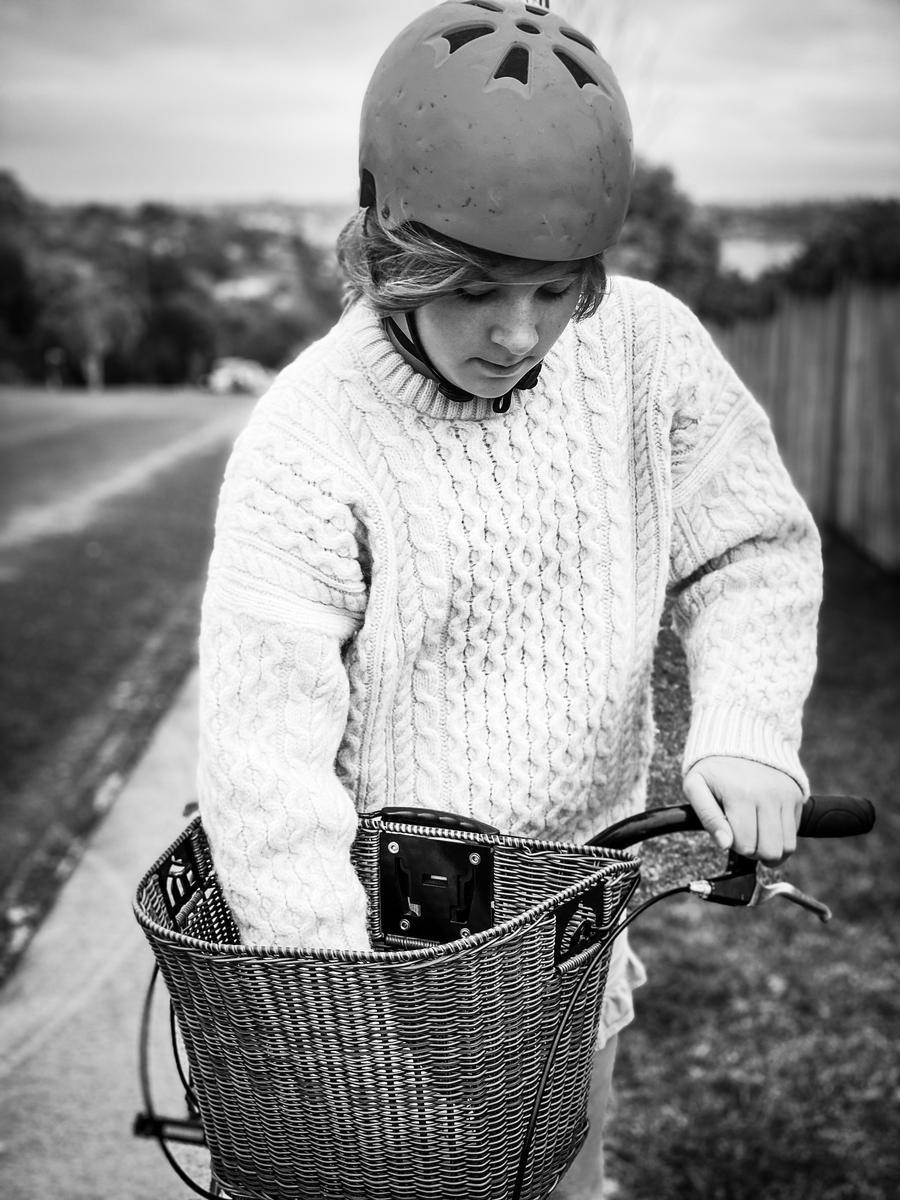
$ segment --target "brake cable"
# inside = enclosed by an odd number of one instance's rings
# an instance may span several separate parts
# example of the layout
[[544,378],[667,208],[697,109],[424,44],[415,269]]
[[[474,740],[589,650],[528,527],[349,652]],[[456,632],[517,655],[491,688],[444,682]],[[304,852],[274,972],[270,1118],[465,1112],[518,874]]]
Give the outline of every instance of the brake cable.
[[666,890],[650,898],[631,912],[609,932],[605,939],[593,946],[594,959],[583,972],[559,1020],[542,1072],[526,1130],[514,1187],[510,1200],[520,1200],[535,1132],[545,1091],[554,1066],[563,1033],[583,991],[604,958],[605,952],[615,939],[639,916],[656,903],[679,894],[690,894],[690,885],[681,885]]

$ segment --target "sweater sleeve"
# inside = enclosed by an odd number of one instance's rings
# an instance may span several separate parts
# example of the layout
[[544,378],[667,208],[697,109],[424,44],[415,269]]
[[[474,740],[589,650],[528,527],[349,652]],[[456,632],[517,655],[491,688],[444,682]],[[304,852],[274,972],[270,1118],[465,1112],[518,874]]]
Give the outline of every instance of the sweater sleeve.
[[221,492],[214,547],[202,612],[200,646],[200,730],[198,788],[201,813],[224,894],[246,943],[343,949],[368,949],[365,895],[348,855],[357,828],[354,802],[335,773],[335,757],[347,723],[349,686],[341,649],[360,625],[366,596],[353,515],[311,452],[259,420],[239,439]]
[[685,774],[698,760],[714,754],[742,757],[768,764],[792,776],[806,794],[809,786],[799,760],[802,710],[816,666],[816,623],[821,594],[821,555],[819,538],[811,516],[780,459],[768,419],[696,319],[680,307],[670,345],[681,375],[671,427],[673,530],[670,569],[674,625],[686,650],[693,706],[683,761]]

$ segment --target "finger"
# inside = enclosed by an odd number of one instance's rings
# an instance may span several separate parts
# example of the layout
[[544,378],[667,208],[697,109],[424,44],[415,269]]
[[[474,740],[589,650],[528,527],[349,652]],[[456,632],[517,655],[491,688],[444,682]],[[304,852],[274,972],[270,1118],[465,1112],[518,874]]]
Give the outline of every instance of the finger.
[[704,779],[697,772],[690,772],[683,781],[683,790],[685,795],[698,817],[703,827],[712,838],[718,847],[723,850],[731,847],[734,839],[731,827],[721,807]]
[[731,804],[726,804],[725,811],[733,833],[733,847],[736,852],[748,857],[754,857],[758,854],[759,831],[759,816],[755,807],[747,802],[739,803],[732,797]]
[[761,807],[759,811],[759,829],[757,849],[757,856],[764,865],[772,867],[779,866],[797,850],[797,833],[802,807],[802,799],[798,794],[796,799],[782,797],[776,800],[773,796],[770,807]]
[[797,834],[802,806],[802,802],[798,801],[793,804],[787,804],[783,806],[782,813],[783,843],[785,857],[793,854],[797,848]]
[[784,847],[784,833],[781,806],[775,808],[758,810],[758,830],[755,857],[766,866],[775,867],[781,864],[787,856]]

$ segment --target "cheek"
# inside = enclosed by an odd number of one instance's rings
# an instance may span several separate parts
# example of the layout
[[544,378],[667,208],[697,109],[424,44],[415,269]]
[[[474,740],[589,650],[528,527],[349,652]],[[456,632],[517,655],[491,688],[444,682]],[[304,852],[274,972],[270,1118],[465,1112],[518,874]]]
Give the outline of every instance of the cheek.
[[573,317],[577,303],[577,299],[573,301],[567,301],[563,304],[554,305],[553,309],[547,313],[541,324],[541,340],[544,346],[544,354],[557,341]]
[[475,352],[468,350],[476,334],[477,318],[471,308],[451,301],[438,301],[419,309],[418,320],[419,331],[425,346],[436,362]]

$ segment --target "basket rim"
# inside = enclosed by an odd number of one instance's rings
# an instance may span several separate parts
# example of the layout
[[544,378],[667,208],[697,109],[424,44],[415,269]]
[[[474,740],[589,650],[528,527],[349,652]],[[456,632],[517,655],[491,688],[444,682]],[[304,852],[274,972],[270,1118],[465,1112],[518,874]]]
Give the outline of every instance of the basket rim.
[[[627,851],[567,843],[517,838],[511,835],[478,833],[449,829],[425,830],[438,836],[522,850],[526,853],[575,852],[600,859],[602,864],[597,870],[514,916],[481,932],[431,946],[389,951],[324,949],[258,944],[208,942],[162,925],[149,916],[142,904],[142,893],[155,873],[203,821],[198,814],[142,876],[132,906],[136,919],[148,935],[182,949],[203,951],[222,958],[251,960],[258,959],[341,965],[382,967],[406,964],[411,966],[478,950],[488,944],[502,942],[605,881],[612,881],[635,871],[637,876],[629,896],[640,879],[640,859]],[[405,823],[375,821],[372,814],[359,814],[371,826],[398,832],[417,832],[424,827]],[[627,900],[627,896],[608,926],[603,926],[602,933],[613,928]],[[207,881],[217,878],[214,868]]]

